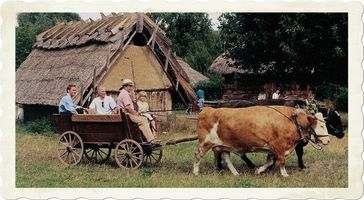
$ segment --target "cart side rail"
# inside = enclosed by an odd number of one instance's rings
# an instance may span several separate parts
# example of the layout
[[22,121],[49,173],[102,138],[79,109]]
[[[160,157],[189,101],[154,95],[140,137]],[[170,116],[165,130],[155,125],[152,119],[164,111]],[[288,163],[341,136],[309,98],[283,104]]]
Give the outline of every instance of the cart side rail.
[[53,114],[53,119],[55,123],[58,134],[61,134],[67,131],[73,131],[72,126],[72,124],[71,115],[61,114],[56,113],[58,114]]

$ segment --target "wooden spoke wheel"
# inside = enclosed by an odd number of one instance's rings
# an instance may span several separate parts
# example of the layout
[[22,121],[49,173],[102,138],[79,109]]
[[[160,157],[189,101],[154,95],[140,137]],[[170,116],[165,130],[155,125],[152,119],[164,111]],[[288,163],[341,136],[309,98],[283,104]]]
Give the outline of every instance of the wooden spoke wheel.
[[115,149],[115,159],[119,167],[132,169],[136,169],[140,167],[143,163],[144,153],[143,155],[143,150],[139,143],[133,140],[129,139],[125,139],[118,144]]
[[91,162],[101,164],[106,162],[109,158],[111,154],[111,147],[106,148],[102,148],[98,145],[91,145],[93,146],[89,146],[85,147],[84,154],[88,161],[89,160]]
[[78,164],[81,161],[84,149],[84,145],[82,140],[80,136],[76,133],[72,131],[66,131],[59,137],[58,146],[58,159],[64,164],[69,166],[73,166]]
[[163,151],[163,147],[160,145],[157,146],[153,145],[149,145],[145,147],[144,148],[144,165],[148,165],[147,166],[159,164],[162,158]]

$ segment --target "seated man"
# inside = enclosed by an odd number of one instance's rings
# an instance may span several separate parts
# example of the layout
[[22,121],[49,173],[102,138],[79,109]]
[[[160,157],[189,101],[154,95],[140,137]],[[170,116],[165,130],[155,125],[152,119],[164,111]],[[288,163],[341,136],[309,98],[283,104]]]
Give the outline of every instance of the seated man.
[[98,98],[97,96],[91,103],[88,110],[87,111],[89,114],[93,112],[91,111],[95,111],[96,114],[109,115],[113,114],[117,114],[117,107],[115,102],[113,98],[109,96],[106,95],[105,89],[103,86],[99,86],[97,89]]
[[75,105],[73,102],[72,97],[74,97],[77,93],[76,86],[72,84],[71,84],[67,86],[67,93],[61,100],[59,104],[59,113],[62,114],[78,114],[77,110],[75,109],[83,109],[83,107]]
[[128,116],[132,122],[136,123],[148,142],[154,144],[156,144],[160,142],[159,140],[156,140],[150,128],[148,120],[145,117],[141,116],[139,112],[135,111],[133,103],[131,99],[130,94],[133,90],[133,83],[132,81],[128,79],[124,79],[122,85],[122,89],[118,97],[117,104],[118,108]]

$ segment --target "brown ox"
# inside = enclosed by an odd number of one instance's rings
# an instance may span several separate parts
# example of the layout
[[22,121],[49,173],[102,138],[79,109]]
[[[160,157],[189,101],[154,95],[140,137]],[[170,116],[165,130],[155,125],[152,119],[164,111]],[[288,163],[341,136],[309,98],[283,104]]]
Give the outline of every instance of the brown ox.
[[211,148],[215,151],[222,152],[222,157],[230,170],[234,175],[238,175],[238,173],[230,161],[228,152],[232,152],[239,155],[243,155],[248,152],[254,152],[259,151],[268,153],[267,163],[256,170],[257,175],[261,173],[274,163],[275,159],[278,159],[280,166],[280,171],[283,176],[288,176],[285,167],[285,156],[292,152],[299,141],[305,138],[309,138],[313,135],[324,144],[329,144],[329,139],[326,127],[317,120],[314,116],[306,114],[303,110],[290,107],[280,106],[256,106],[245,108],[221,108],[217,109],[205,107],[198,117],[198,133],[199,147],[195,154],[196,159],[193,170],[194,174],[198,174],[199,170],[199,165],[202,158]]

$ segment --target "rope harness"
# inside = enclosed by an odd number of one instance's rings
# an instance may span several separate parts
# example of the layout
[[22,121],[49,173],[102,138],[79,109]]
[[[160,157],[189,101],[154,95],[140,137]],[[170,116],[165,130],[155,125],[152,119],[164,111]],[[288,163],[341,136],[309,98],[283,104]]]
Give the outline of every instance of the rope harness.
[[[312,146],[316,149],[321,150],[322,148],[323,147],[315,143],[315,141],[311,139],[311,136],[314,136],[315,140],[316,139],[320,137],[328,137],[328,135],[318,135],[312,127],[312,123],[311,122],[307,128],[301,127],[303,126],[299,123],[297,115],[293,115],[293,119],[289,117],[274,107],[266,106],[266,107],[274,110],[282,115],[291,121],[293,121],[296,126],[298,132],[300,137],[300,141],[302,141],[305,143],[306,143],[310,142]],[[309,135],[305,137],[303,135],[303,131],[305,130],[309,132]],[[322,120],[315,117],[315,119],[324,123],[326,122]]]

